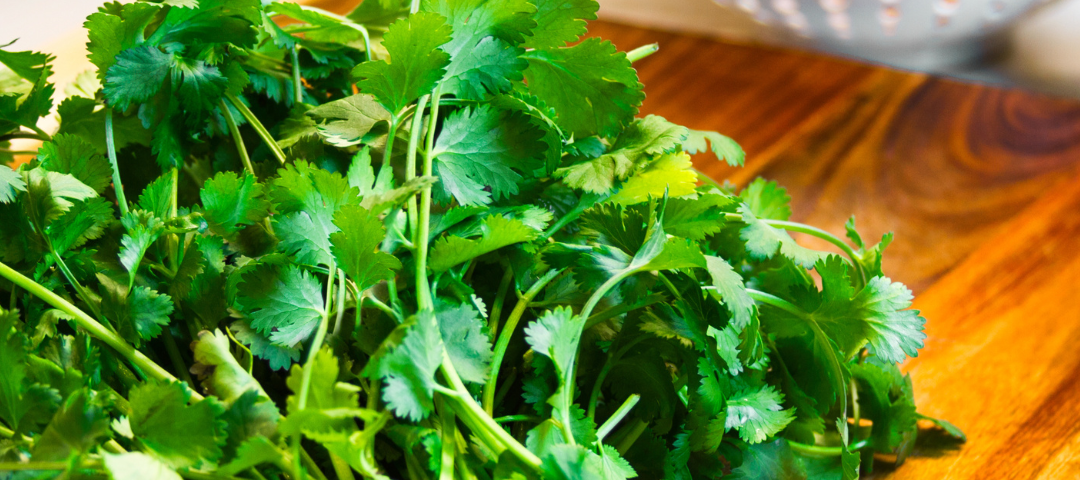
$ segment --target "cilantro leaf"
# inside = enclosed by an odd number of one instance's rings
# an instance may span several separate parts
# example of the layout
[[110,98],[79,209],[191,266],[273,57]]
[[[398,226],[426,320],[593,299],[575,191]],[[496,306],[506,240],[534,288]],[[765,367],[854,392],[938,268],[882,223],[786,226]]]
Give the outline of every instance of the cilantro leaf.
[[555,120],[564,131],[577,137],[585,137],[596,134],[606,137],[615,137],[623,126],[631,120],[644,98],[640,82],[624,53],[617,52],[614,44],[594,38],[590,38],[572,47],[553,49],[537,49],[523,55],[530,62],[525,74],[529,91],[560,113]]
[[730,166],[734,167],[743,165],[745,161],[745,153],[740,145],[730,138],[716,132],[692,130],[688,130],[688,136],[682,145],[685,152],[695,154],[706,151],[710,147],[715,156],[719,159],[727,162]]
[[397,112],[423,95],[431,91],[444,75],[446,67],[449,63],[449,55],[437,48],[450,41],[451,30],[443,16],[428,12],[421,12],[393,23],[384,37],[383,45],[389,53],[392,63],[381,61],[368,61],[357,66],[353,71],[353,75],[361,80],[356,83],[361,92],[374,95],[389,112]]
[[169,316],[175,311],[171,297],[144,286],[138,286],[131,288],[115,281],[103,274],[98,274],[102,299],[102,313],[116,324],[118,331],[123,337],[136,346],[140,346],[146,341],[157,337],[169,323]]
[[686,153],[664,155],[647,166],[647,167],[630,177],[615,194],[609,197],[609,201],[628,205],[644,202],[651,198],[662,197],[666,194],[675,197],[689,195],[695,193],[695,188],[698,178]]
[[264,188],[252,175],[246,172],[241,177],[232,172],[221,172],[205,182],[200,194],[204,210],[204,215],[212,230],[221,235],[234,234],[246,225],[251,225],[262,220],[269,212],[271,205],[264,197]]
[[508,218],[501,215],[488,215],[481,225],[481,239],[466,239],[461,237],[449,235],[441,238],[433,244],[429,267],[436,272],[444,271],[456,265],[479,256],[516,243],[530,241],[537,236],[537,232],[520,221]]
[[334,217],[334,223],[341,230],[330,235],[329,240],[331,244],[330,249],[337,263],[356,284],[358,289],[365,290],[380,281],[393,279],[394,271],[402,267],[400,261],[392,255],[377,250],[385,237],[385,229],[383,223],[371,212],[359,206],[345,206]]
[[76,202],[55,221],[46,226],[46,233],[52,246],[58,253],[62,254],[73,248],[79,247],[91,240],[95,240],[103,235],[106,229],[114,220],[112,206],[108,201],[101,197],[93,197],[84,201]]
[[121,220],[126,232],[122,238],[119,255],[120,263],[129,271],[129,286],[133,284],[142,260],[148,249],[165,231],[165,225],[162,220],[145,211],[134,210],[128,212]]
[[116,56],[116,63],[108,69],[104,82],[104,91],[107,101],[121,111],[127,110],[130,105],[142,103],[148,100],[157,93],[168,76],[175,60],[174,55],[152,46],[142,46],[125,50]]
[[784,231],[772,226],[757,218],[747,206],[739,206],[739,212],[742,216],[742,221],[748,225],[740,231],[740,236],[745,243],[747,251],[752,258],[761,260],[771,258],[778,252],[796,264],[808,269],[813,267],[816,262],[825,257],[825,253],[812,250],[798,244]]
[[286,347],[294,347],[307,338],[314,332],[323,314],[324,304],[321,286],[315,277],[294,265],[279,267],[269,264],[262,264],[243,274],[242,281],[238,287],[237,303],[251,319],[251,327],[269,338],[274,345]]
[[775,181],[767,181],[758,177],[739,193],[739,197],[743,200],[750,211],[758,218],[776,220],[788,220],[791,215],[790,203],[791,199],[784,188],[779,186]]
[[58,134],[49,142],[44,143],[38,151],[38,160],[43,168],[52,171],[71,175],[100,194],[111,184],[112,169],[107,160],[97,153],[93,145],[82,137],[66,134]]
[[174,471],[169,465],[145,453],[136,451],[119,454],[104,453],[103,457],[105,469],[109,472],[110,479],[115,480],[182,480],[181,476]]
[[794,413],[792,409],[782,409],[783,395],[772,386],[765,386],[758,389],[740,391],[727,401],[727,414],[725,428],[738,430],[740,438],[751,444],[760,443],[779,432],[794,419]]
[[86,453],[109,434],[109,422],[103,408],[93,402],[85,389],[80,389],[68,397],[57,411],[42,434],[34,441],[33,458],[39,461],[64,461],[74,454],[78,455]]
[[314,120],[317,133],[329,144],[339,147],[345,147],[370,142],[377,136],[386,132],[378,128],[382,122],[389,122],[391,115],[378,101],[374,95],[362,93],[324,104],[307,111],[306,115]]
[[532,36],[527,39],[524,46],[530,48],[561,47],[580,38],[587,31],[587,21],[596,19],[599,5],[595,0],[535,0],[537,11],[535,17],[537,25],[532,32]]
[[[596,158],[556,170],[556,176],[563,177],[568,186],[595,193],[605,193],[611,191],[617,180],[625,180],[636,170],[647,163],[653,156],[674,152],[679,143],[687,137],[687,129],[670,123],[662,117],[651,115],[632,121],[620,134],[610,151]],[[685,170],[689,160],[682,161],[681,156],[670,157],[669,162],[673,160],[678,164],[670,167],[679,170]],[[691,191],[697,180],[696,175],[691,179],[684,175],[683,183],[690,182]],[[678,197],[682,194],[671,194]]]
[[199,332],[198,339],[193,348],[193,354],[196,365],[200,370],[210,372],[202,380],[203,386],[211,393],[224,402],[231,404],[246,392],[252,391],[269,401],[269,397],[257,380],[238,363],[236,359],[230,351],[230,341],[226,335],[218,330],[211,332],[205,331]]
[[398,345],[378,361],[377,373],[384,380],[383,399],[397,416],[416,421],[427,417],[434,408],[433,400],[434,388],[436,384],[435,373],[441,363],[444,345],[435,317],[430,311],[424,310],[417,315],[415,323],[401,325],[398,329],[405,329],[404,337]]
[[[436,168],[440,181],[442,197],[448,200],[451,195],[462,205],[480,205],[518,193],[518,184],[533,170],[542,167],[541,159],[535,154],[543,148],[539,142],[541,132],[532,128],[523,115],[507,112],[500,112],[486,105],[475,108],[468,108],[452,113],[445,121],[435,144]],[[490,194],[484,189],[490,188]]]
[[224,442],[224,423],[217,420],[224,410],[223,404],[211,397],[194,403],[190,402],[191,393],[180,383],[151,381],[131,389],[130,395],[131,412],[130,419],[131,431],[139,441],[156,459],[173,468],[195,467],[216,462],[222,454],[219,444]]
[[0,203],[12,203],[19,192],[26,191],[26,184],[23,176],[16,172],[6,165],[0,165]]
[[737,330],[741,330],[751,323],[752,319],[757,315],[756,305],[747,291],[742,278],[727,261],[717,257],[707,256],[705,258],[715,292],[721,301],[733,315],[733,324]]
[[295,362],[300,359],[300,346],[282,346],[271,343],[270,339],[252,328],[248,322],[242,320],[231,323],[230,327],[239,341],[246,345],[255,356],[267,360],[270,368],[274,370],[286,370]]
[[443,341],[447,352],[458,374],[464,381],[482,384],[488,379],[489,365],[493,356],[492,345],[484,324],[479,314],[473,306],[467,303],[456,306],[443,303],[436,307],[436,316]]

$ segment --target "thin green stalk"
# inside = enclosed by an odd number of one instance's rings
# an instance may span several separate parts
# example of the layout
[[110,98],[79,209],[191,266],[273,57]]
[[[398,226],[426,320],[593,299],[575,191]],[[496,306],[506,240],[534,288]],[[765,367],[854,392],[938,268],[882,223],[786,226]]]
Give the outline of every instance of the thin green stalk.
[[[333,289],[336,278],[336,267],[331,259],[327,283],[324,312],[318,326],[303,367],[300,390],[298,394],[298,410],[305,410],[311,385],[311,378],[314,370],[313,365],[316,357],[321,348],[327,332],[333,297]],[[302,454],[307,455],[300,449],[300,433],[292,438],[295,467],[302,479],[303,475],[300,463]]]
[[101,319],[106,327],[111,331],[115,331],[115,329],[107,319],[100,312],[94,302],[89,301],[92,299],[87,290],[75,277],[62,258],[51,245],[50,241],[46,240],[49,244],[49,249],[54,260],[64,276],[76,291],[77,296],[89,307],[94,317]]
[[640,395],[636,394],[631,394],[624,402],[597,430],[597,444],[602,443],[603,439],[618,425],[640,400]]
[[299,44],[295,44],[291,50],[292,70],[294,90],[294,101],[298,104],[303,102],[303,85],[301,80],[299,60],[298,53],[300,48]]
[[646,301],[632,304],[622,304],[605,309],[590,316],[587,320],[583,330],[587,330],[592,327],[607,320],[634,310],[640,309],[663,301],[662,296],[650,296]]
[[578,316],[582,318],[588,319],[596,305],[606,296],[608,292],[622,281],[638,272],[639,268],[626,268],[615,275],[603,283],[590,297],[581,311]]
[[12,438],[14,435],[14,431],[5,427],[2,425],[0,425],[0,437],[5,438]]
[[627,53],[627,59],[632,63],[647,57],[651,55],[659,50],[659,45],[655,43],[650,44],[639,47]]
[[48,141],[51,139],[38,133],[20,132],[14,132],[2,135],[0,135],[0,139],[6,140],[11,139],[31,139],[43,141]]
[[533,415],[509,415],[496,418],[493,420],[498,423],[525,422],[539,423],[544,421],[544,419],[540,417]]
[[471,396],[453,366],[448,354],[444,350],[441,370],[444,376],[449,382],[455,392],[463,392],[447,398],[454,399],[459,408],[457,412],[465,423],[473,432],[478,434],[496,454],[508,450],[526,464],[535,469],[539,469],[541,462],[538,457],[494,421]]
[[858,398],[858,392],[856,382],[854,378],[849,379],[849,387],[851,395],[851,401],[854,424],[854,428],[849,437],[852,440],[856,440],[859,433],[859,430],[861,418],[861,413]]
[[708,175],[701,171],[695,168],[690,169],[696,174],[701,181],[712,186],[721,191],[724,191],[724,186],[720,183]]
[[493,415],[494,399],[497,388],[497,378],[507,349],[517,325],[527,308],[530,301],[537,295],[556,277],[561,273],[562,269],[552,269],[534,283],[525,294],[520,297],[515,307],[509,315],[505,324],[501,329],[495,346],[490,369],[491,373],[484,387],[482,397],[485,412],[489,415]]
[[31,125],[27,127],[35,132],[38,136],[40,138],[44,141],[52,141],[52,136],[40,128],[35,125]]
[[[788,440],[787,441],[792,450],[802,454],[816,456],[840,456],[843,452],[843,446],[828,447],[830,446],[809,445]],[[848,451],[854,452],[869,446],[869,438],[861,441],[853,443],[848,446]]]
[[597,405],[602,386],[611,369],[631,348],[647,338],[646,336],[637,336],[626,345],[622,346],[616,351],[609,351],[609,356],[598,375],[595,381],[591,392],[587,409],[587,415],[589,419],[594,419]]
[[399,115],[393,114],[389,120],[388,132],[386,144],[384,149],[383,160],[376,177],[376,185],[388,183],[393,171],[391,163],[394,143],[399,126],[400,120]]
[[632,446],[644,431],[649,424],[639,419],[628,427],[627,434],[621,439],[616,447],[617,451],[622,455],[626,453]]
[[343,459],[337,455],[331,452],[330,455],[331,462],[338,480],[355,480],[352,470],[348,463]]
[[[338,270],[339,284],[337,293],[335,325],[334,327],[333,336],[337,337],[340,333],[344,315],[346,295],[346,280],[344,270]],[[360,306],[360,302],[357,302],[357,311],[359,311]],[[357,324],[359,326],[359,320]]]
[[305,450],[301,449],[300,456],[304,465],[314,476],[318,480],[328,480],[324,473],[318,467],[313,458]]
[[[822,229],[808,225],[795,222],[767,219],[761,219],[762,222],[775,228],[807,234],[824,240],[838,247],[850,260],[850,262],[859,274],[859,280],[863,286],[867,282],[866,274],[863,270],[859,260],[859,256],[848,244],[838,237]],[[726,220],[742,221],[742,215],[737,213],[725,213],[724,215]]]
[[513,280],[513,269],[507,266],[498,288],[496,297],[490,310],[488,321],[489,332],[493,335],[497,332],[502,310],[509,287]]
[[106,107],[105,112],[105,134],[107,153],[112,169],[112,173],[113,185],[116,195],[120,213],[122,217],[128,213],[128,205],[125,197],[118,166],[117,153],[115,146],[113,130],[113,112],[111,108]]
[[[430,184],[423,188],[421,196],[420,215],[419,222],[420,226],[417,238],[415,242],[417,258],[416,274],[418,278],[422,276],[422,282],[418,280],[417,296],[421,301],[421,306],[428,305],[430,309],[434,302],[431,297],[430,286],[427,279],[427,261],[429,241],[430,213],[432,201],[432,189]],[[424,156],[423,171],[423,176],[432,176],[435,133],[438,122],[439,108],[441,96],[441,86],[436,88],[431,97],[430,118],[427,132]],[[414,0],[414,3],[418,4],[418,0]]]
[[[115,333],[107,329],[100,323],[61,297],[6,265],[0,261],[0,275],[52,306],[72,316],[77,324],[91,335],[103,342],[133,364],[156,379],[176,381],[175,377],[129,344]],[[192,398],[196,401],[202,400],[202,396],[196,392],[191,392]]]
[[440,472],[439,476],[440,480],[454,480],[454,459],[456,455],[456,443],[455,441],[457,433],[456,419],[453,409],[447,407],[441,399],[436,402],[438,402],[441,430],[441,457]]
[[257,177],[241,135],[235,120],[232,115],[230,110],[224,100],[220,101],[220,109],[232,136],[238,153],[245,168],[253,177]]
[[[413,122],[410,133],[410,137],[407,149],[405,178],[406,182],[410,181],[416,178],[416,161],[417,151],[423,126],[423,117],[422,113],[428,100],[429,96],[423,96],[418,100],[416,110],[417,114],[413,115]],[[418,225],[419,217],[418,212],[417,195],[410,195],[407,203],[408,219],[412,236],[411,242],[415,245],[418,241],[417,236],[419,233]],[[417,282],[427,281],[417,274]],[[418,291],[420,291],[419,284]]]
[[284,165],[287,160],[284,153],[263,125],[254,115],[246,105],[233,93],[226,93],[225,96],[233,105],[245,118],[251,126],[255,129],[257,133],[281,164]]
[[163,329],[163,340],[165,344],[167,353],[170,359],[178,373],[181,380],[187,383],[193,390],[197,388],[189,373],[183,360],[175,339],[172,334],[170,328],[167,327]]
[[[36,470],[45,471],[65,470],[70,466],[69,462],[59,461],[55,462],[0,462],[0,472],[9,471],[32,471]],[[81,468],[93,468],[100,467],[100,463],[85,463],[79,466]]]
[[843,382],[842,375],[838,372],[842,372],[842,367],[828,336],[823,331],[817,321],[801,308],[781,298],[768,293],[752,289],[747,289],[747,293],[757,302],[769,305],[785,311],[803,320],[810,327],[818,341],[826,342],[828,346],[824,347],[831,353],[827,357],[834,371],[841,378],[837,378],[835,387],[840,404],[841,418],[847,419],[847,403],[848,399],[847,384]]

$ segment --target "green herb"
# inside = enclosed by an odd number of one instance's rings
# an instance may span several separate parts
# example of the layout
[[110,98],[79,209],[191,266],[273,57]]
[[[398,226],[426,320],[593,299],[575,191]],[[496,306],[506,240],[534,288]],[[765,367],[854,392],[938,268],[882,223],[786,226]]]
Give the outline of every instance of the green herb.
[[[104,5],[86,21],[95,73],[58,107],[60,129],[52,134],[36,126],[52,109],[51,56],[0,49],[0,299],[0,472],[19,471],[18,478],[213,479],[561,479],[805,477],[850,479],[873,468],[874,453],[910,456],[921,419],[963,439],[955,425],[918,414],[910,381],[896,366],[924,345],[923,318],[910,308],[911,292],[882,274],[881,257],[892,236],[868,246],[849,221],[848,240],[791,220],[790,198],[777,184],[758,179],[739,192],[698,177],[688,155],[712,151],[717,160],[740,166],[746,155],[733,140],[718,133],[691,130],[654,115],[635,118],[645,94],[631,63],[657,50],[653,44],[624,54],[607,41],[580,38],[599,7],[594,0],[367,0],[345,17],[302,5],[245,0],[170,0]],[[15,164],[9,141],[30,138],[44,142],[31,162]],[[821,237],[843,255],[803,248],[790,232]],[[298,21],[279,27],[278,15]]]

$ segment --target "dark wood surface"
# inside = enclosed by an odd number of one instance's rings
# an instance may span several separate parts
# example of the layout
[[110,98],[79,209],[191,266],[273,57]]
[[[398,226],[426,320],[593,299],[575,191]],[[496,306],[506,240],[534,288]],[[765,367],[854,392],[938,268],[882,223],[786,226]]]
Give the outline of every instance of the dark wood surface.
[[[741,142],[748,154],[745,168],[733,169],[704,156],[694,159],[699,168],[715,178],[741,185],[759,176],[780,181],[793,197],[794,218],[842,235],[844,222],[853,213],[866,237],[894,231],[897,239],[887,251],[885,271],[917,292],[915,304],[928,319],[926,348],[904,368],[912,373],[920,411],[953,421],[968,433],[969,443],[945,451],[922,443],[901,468],[877,476],[894,479],[1080,478],[1080,173],[1080,102],[965,83],[797,52],[728,44],[594,21],[590,34],[609,39],[623,50],[658,41],[661,51],[636,64],[648,95],[641,113],[654,113],[692,128],[717,130]],[[807,245],[825,249],[827,245],[802,237]]]

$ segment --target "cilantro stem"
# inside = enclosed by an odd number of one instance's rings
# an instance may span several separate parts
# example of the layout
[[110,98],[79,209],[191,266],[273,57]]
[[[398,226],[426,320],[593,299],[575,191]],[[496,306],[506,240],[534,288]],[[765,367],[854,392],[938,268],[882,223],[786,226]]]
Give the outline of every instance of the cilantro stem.
[[627,432],[616,446],[617,451],[622,455],[628,451],[648,426],[647,422],[638,419],[635,423],[631,424],[628,428]]
[[117,156],[117,152],[115,146],[113,130],[113,112],[111,108],[106,107],[105,112],[105,135],[108,159],[112,168],[112,172],[113,186],[116,194],[120,215],[123,216],[128,213],[128,205],[125,197],[119,170]]
[[298,44],[294,44],[290,51],[292,63],[292,71],[294,91],[294,100],[296,104],[303,103],[303,86],[300,73],[299,57],[298,55],[300,46]]
[[194,390],[197,386],[193,381],[187,369],[185,368],[186,364],[183,360],[175,339],[172,334],[170,329],[167,325],[163,330],[162,335],[168,356],[179,374],[181,380],[185,382]]
[[[824,240],[838,247],[849,259],[851,264],[858,273],[859,277],[860,285],[865,285],[867,280],[866,275],[859,261],[859,256],[846,242],[832,234],[819,228],[800,223],[787,221],[767,219],[761,219],[762,222],[775,228],[807,234]],[[743,219],[742,215],[737,213],[725,213],[724,215],[726,220],[739,221]]]
[[664,301],[662,296],[653,295],[646,298],[645,301],[641,301],[631,304],[622,304],[611,307],[591,315],[586,322],[583,330],[587,330],[596,325],[611,318]]
[[841,406],[841,418],[847,419],[847,402],[848,398],[847,385],[843,379],[843,370],[836,352],[836,348],[815,319],[801,308],[781,298],[768,293],[748,288],[747,293],[757,302],[769,305],[785,311],[805,321],[814,333],[816,342],[820,342],[823,350],[827,353],[827,361],[831,364],[834,387]]
[[524,422],[541,423],[544,419],[540,417],[532,415],[509,415],[496,418],[493,420],[498,423]]
[[489,331],[494,335],[497,330],[501,313],[509,287],[513,279],[513,271],[508,265],[498,287],[494,302],[489,313],[488,324]]
[[392,168],[391,163],[393,147],[400,121],[399,116],[395,114],[390,116],[388,130],[387,140],[384,151],[383,160],[376,177],[376,185],[388,184],[392,173]]
[[[416,162],[417,150],[423,126],[423,117],[422,113],[430,96],[422,96],[417,103],[410,133],[410,137],[407,149],[406,162],[406,171],[405,178],[406,182],[413,180],[416,176]],[[417,235],[419,234],[418,221],[419,221],[417,195],[414,194],[409,196],[408,203],[408,215],[410,230],[412,236],[411,241],[414,246],[418,243]],[[416,275],[417,282],[426,282],[426,278]],[[422,291],[418,283],[417,288],[417,292]],[[424,299],[419,299],[422,304]]]
[[[103,342],[133,364],[157,379],[172,381],[178,381],[175,377],[129,344],[115,333],[107,329],[100,323],[61,297],[1,262],[0,263],[0,275],[52,306],[74,317],[76,324],[85,330],[92,336]],[[196,401],[204,398],[196,392],[192,392],[192,398]]]
[[14,431],[5,427],[2,425],[0,425],[0,437],[5,438],[12,438],[14,435]]
[[332,452],[329,453],[331,462],[338,480],[355,480],[351,467],[340,457]]
[[36,133],[41,140],[46,141],[52,141],[52,136],[40,128],[34,125],[27,126]]
[[[840,456],[843,452],[843,447],[839,446],[834,447],[814,445],[810,445],[788,440],[786,441],[792,449],[798,453],[815,456]],[[855,451],[863,449],[869,445],[869,439],[865,439],[861,441],[853,443],[848,446],[848,451]]]
[[235,94],[226,92],[225,96],[233,105],[245,118],[254,129],[280,163],[283,165],[286,163],[286,156],[276,142],[263,125],[254,115],[246,105]]
[[590,395],[587,412],[587,416],[590,420],[595,418],[595,412],[602,386],[612,367],[619,362],[624,355],[628,352],[630,348],[649,338],[645,336],[638,336],[625,345],[620,347],[617,351],[613,350],[609,350],[609,355],[604,364],[595,381]]
[[0,141],[5,141],[9,139],[31,139],[44,141],[48,141],[52,139],[47,136],[43,136],[38,133],[34,133],[24,132],[18,131],[20,132],[14,132],[2,135],[0,135]]
[[224,100],[221,100],[220,107],[228,128],[236,146],[237,151],[244,166],[253,177],[258,178],[252,164],[238,127],[232,115],[230,110]]
[[[306,450],[302,449],[300,451],[300,457],[305,467],[309,470],[317,480],[328,480],[328,479],[315,462],[313,458],[308,454]],[[301,472],[301,477],[304,477]]]
[[659,50],[659,45],[656,43],[652,43],[637,48],[631,51],[626,54],[628,60],[632,63],[647,57],[651,55]]
[[482,399],[485,412],[489,415],[493,415],[494,399],[497,388],[498,375],[508,347],[518,323],[528,307],[531,300],[537,295],[556,277],[562,273],[563,269],[551,269],[534,283],[525,294],[520,296],[516,305],[509,315],[506,322],[500,331],[495,347],[490,367],[490,375],[483,389]]
[[89,307],[94,317],[101,319],[106,327],[111,331],[116,331],[112,324],[102,315],[95,304],[90,301],[92,298],[87,290],[75,277],[62,258],[51,244],[46,236],[46,243],[48,244],[50,252],[58,267],[64,276],[76,291],[77,296]]
[[597,288],[587,301],[578,316],[582,318],[586,319],[591,315],[592,311],[601,300],[606,296],[609,291],[622,281],[639,272],[639,267],[633,268],[625,268],[607,280]]
[[611,432],[636,405],[640,400],[640,395],[636,394],[631,394],[617,410],[601,425],[597,431],[597,444],[602,443],[603,439]]
[[[417,287],[417,296],[420,300],[421,308],[425,305],[433,309],[433,302],[427,276],[427,260],[429,245],[430,212],[432,201],[432,188],[429,183],[422,189],[420,210],[419,229],[415,243],[417,255],[416,263]],[[434,153],[434,147],[441,95],[441,85],[436,87],[430,98],[431,103],[423,163],[423,176],[432,176]],[[419,0],[414,0],[414,6],[419,7]],[[419,109],[416,115],[420,115]]]
[[[324,310],[310,347],[302,372],[300,391],[298,393],[298,410],[304,410],[307,404],[307,400],[311,385],[311,381],[316,357],[321,348],[328,330],[329,317],[333,300],[333,289],[336,278],[336,266],[331,258],[329,267]],[[292,440],[293,444],[295,468],[300,474],[301,480],[304,476],[300,464],[302,454],[307,455],[301,450],[300,445],[301,434],[298,433]]]
[[14,155],[35,155],[38,151],[24,150],[15,150],[4,148],[0,148],[0,153],[4,153]]
[[854,377],[849,380],[849,387],[851,395],[851,401],[854,424],[854,428],[851,434],[852,438],[858,434],[861,417],[860,407],[858,401],[858,392],[856,383]]
[[440,435],[442,439],[440,461],[441,459],[439,478],[441,480],[454,480],[454,460],[456,456],[456,444],[455,440],[457,435],[456,417],[452,408],[448,408],[443,400],[439,399],[437,402],[439,413],[441,430]]

